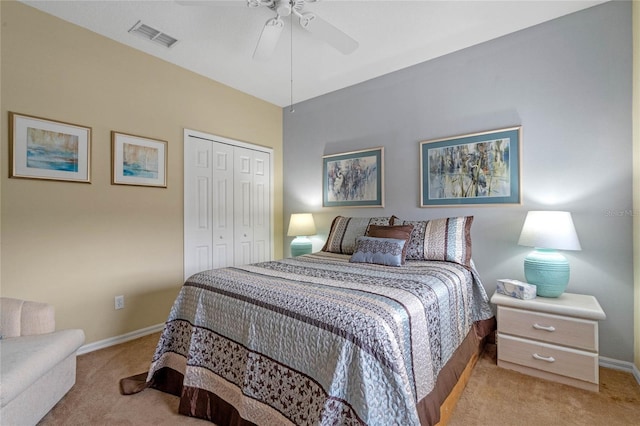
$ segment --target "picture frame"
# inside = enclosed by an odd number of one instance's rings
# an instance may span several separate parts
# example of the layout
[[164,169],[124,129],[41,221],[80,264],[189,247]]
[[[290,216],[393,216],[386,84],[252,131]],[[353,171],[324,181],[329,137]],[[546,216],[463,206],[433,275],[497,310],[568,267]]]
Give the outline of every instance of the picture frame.
[[522,126],[504,128],[420,142],[420,159],[421,207],[442,207],[521,204],[521,156]]
[[128,185],[167,188],[167,141],[112,131],[111,135],[112,147],[112,185]]
[[384,147],[378,147],[370,149],[348,152],[323,156],[323,207],[384,207]]
[[92,129],[85,126],[13,112],[9,112],[9,138],[10,178],[40,179],[47,180],[86,183],[91,183],[91,143]]

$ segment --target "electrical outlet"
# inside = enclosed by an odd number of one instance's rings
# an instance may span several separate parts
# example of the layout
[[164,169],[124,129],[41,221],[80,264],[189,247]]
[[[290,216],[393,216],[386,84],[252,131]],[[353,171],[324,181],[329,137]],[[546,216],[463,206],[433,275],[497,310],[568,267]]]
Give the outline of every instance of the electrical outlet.
[[116,310],[125,308],[124,307],[124,296],[122,295],[115,297],[115,308]]

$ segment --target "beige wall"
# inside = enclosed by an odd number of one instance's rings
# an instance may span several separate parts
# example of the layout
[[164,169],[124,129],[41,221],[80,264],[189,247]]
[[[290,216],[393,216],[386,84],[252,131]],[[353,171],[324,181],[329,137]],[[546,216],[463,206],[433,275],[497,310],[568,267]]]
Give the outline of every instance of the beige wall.
[[634,357],[636,369],[640,370],[640,2],[636,0],[632,3],[633,19],[633,106],[632,111],[634,154],[634,188],[633,192],[634,200],[634,279],[635,283],[634,290],[635,297],[634,308],[634,339],[635,343],[634,350],[635,355]]
[[[1,287],[2,255],[2,223],[1,219],[2,203],[2,186],[0,183],[0,296],[1,294]],[[2,37],[2,31],[0,30],[0,112],[4,113],[4,110],[2,108],[2,98],[1,94],[2,82],[2,57],[1,53]],[[5,169],[6,153],[0,148],[0,180],[5,174]],[[0,29],[2,25],[2,7],[0,7]],[[0,133],[5,133],[5,127],[0,124]]]
[[[46,301],[55,305],[58,328],[79,327],[85,330],[88,343],[116,336],[163,322],[182,282],[183,266],[183,129],[187,128],[271,147],[275,154],[275,257],[282,257],[282,109],[18,3],[2,1],[2,83],[2,162],[8,154],[8,110],[92,127],[91,184],[8,178],[6,168],[1,179],[1,265],[1,295]],[[168,189],[110,185],[110,130],[134,134],[168,141]],[[114,311],[114,295],[125,295],[125,309]]]

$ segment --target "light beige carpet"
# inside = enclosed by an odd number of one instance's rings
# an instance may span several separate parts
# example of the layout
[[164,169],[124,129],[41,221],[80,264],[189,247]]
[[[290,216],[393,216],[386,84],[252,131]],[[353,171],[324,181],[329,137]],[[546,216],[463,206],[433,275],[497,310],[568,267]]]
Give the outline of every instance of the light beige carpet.
[[[640,387],[631,374],[608,369],[600,369],[601,386],[598,394],[530,377],[514,372],[498,368],[495,361],[495,345],[487,345],[454,412],[450,425],[455,426],[484,425],[545,425],[640,425]],[[183,416],[177,414],[178,398],[152,389],[128,396],[122,396],[119,392],[119,379],[147,371],[160,334],[154,334],[133,341],[83,355],[78,357],[77,382],[73,388],[39,424],[44,425],[212,425],[207,422]]]
[[640,386],[631,373],[604,368],[600,368],[600,392],[591,392],[552,382],[527,376],[523,374],[496,367],[496,346],[492,344],[486,346],[456,407],[449,425],[453,426],[474,425],[545,425],[616,426],[629,425],[640,426]]

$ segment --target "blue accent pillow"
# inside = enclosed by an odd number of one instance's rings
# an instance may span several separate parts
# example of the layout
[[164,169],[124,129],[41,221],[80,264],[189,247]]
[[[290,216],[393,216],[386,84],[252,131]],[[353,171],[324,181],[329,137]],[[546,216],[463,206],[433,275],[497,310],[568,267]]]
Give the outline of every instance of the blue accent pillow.
[[362,236],[357,238],[354,252],[350,258],[350,262],[359,263],[369,263],[390,266],[401,266],[402,262],[402,254],[405,243],[404,239],[383,238]]

